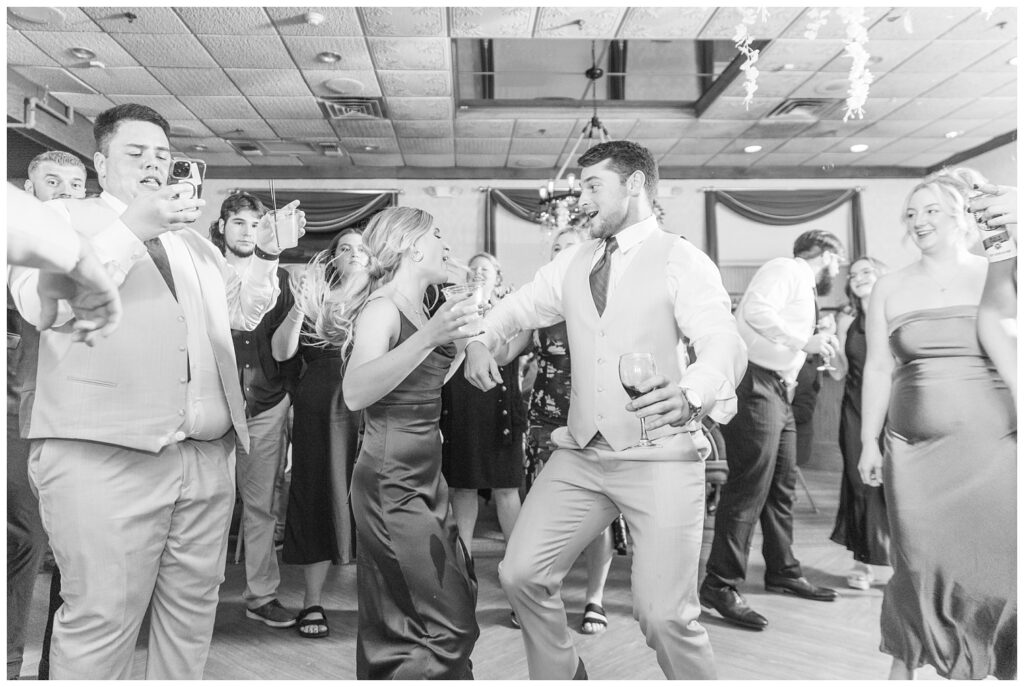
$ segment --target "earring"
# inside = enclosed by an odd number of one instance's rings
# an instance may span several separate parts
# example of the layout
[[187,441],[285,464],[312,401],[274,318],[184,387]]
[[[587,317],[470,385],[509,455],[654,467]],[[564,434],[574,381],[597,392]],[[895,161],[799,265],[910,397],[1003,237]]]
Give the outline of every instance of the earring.
[[411,258],[413,261],[418,263],[422,261],[424,257],[423,253],[419,249],[414,249],[414,252]]

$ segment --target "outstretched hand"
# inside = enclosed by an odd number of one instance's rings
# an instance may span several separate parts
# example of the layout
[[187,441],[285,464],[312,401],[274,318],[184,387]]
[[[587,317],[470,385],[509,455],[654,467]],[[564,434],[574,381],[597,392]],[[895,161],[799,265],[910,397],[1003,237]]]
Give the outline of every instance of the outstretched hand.
[[76,318],[72,326],[74,339],[93,347],[97,335],[108,336],[117,328],[122,314],[121,300],[117,287],[104,268],[92,252],[87,241],[82,241],[79,261],[70,273],[40,272],[37,289],[41,304],[40,319],[38,327],[40,331],[50,328],[56,320],[59,300],[67,300]]

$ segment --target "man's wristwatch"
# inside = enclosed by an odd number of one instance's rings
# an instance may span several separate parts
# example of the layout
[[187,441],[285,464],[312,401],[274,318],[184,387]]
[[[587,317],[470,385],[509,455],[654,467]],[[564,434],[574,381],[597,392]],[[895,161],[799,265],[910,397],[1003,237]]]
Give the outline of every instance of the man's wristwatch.
[[279,255],[271,254],[264,251],[257,246],[254,249],[254,255],[258,258],[265,260],[272,261],[279,259]]
[[702,398],[694,389],[681,387],[682,396],[688,404],[690,413],[684,424],[689,424],[699,417],[703,412]]

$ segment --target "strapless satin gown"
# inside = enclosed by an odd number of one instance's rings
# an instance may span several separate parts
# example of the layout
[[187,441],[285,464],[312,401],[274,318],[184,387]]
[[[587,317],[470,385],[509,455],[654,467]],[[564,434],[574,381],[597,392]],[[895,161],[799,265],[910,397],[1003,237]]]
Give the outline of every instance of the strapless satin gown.
[[885,590],[881,617],[882,651],[904,661],[911,668],[930,663],[941,676],[952,679],[1013,678],[1016,674],[1016,425],[1012,396],[979,346],[976,331],[976,307],[962,306],[908,312],[890,322],[889,344],[896,361],[885,438],[884,484],[891,531],[891,556],[894,573]]
[[[351,500],[357,533],[358,632],[356,670],[358,679],[472,679],[470,655],[480,632],[475,615],[477,587],[470,560],[461,542],[449,503],[448,488],[441,474],[441,439],[438,426],[443,379],[454,357],[455,345],[437,348],[390,393],[364,411],[364,436],[353,474]],[[399,344],[415,332],[414,326],[402,315]]]

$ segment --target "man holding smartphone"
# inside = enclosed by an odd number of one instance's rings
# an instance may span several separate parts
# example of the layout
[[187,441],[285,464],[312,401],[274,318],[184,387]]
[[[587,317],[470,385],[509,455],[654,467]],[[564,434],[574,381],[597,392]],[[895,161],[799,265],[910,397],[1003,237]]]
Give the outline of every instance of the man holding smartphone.
[[60,202],[75,230],[91,240],[95,252],[119,286],[124,311],[120,327],[103,339],[89,324],[75,319],[61,292],[37,291],[38,271],[13,268],[8,283],[21,315],[42,329],[36,394],[28,437],[34,440],[28,472],[38,491],[41,515],[62,574],[65,603],[55,619],[50,661],[52,679],[129,679],[137,635],[148,610],[150,621],[146,677],[152,679],[201,679],[208,653],[225,560],[229,522],[234,499],[234,448],[236,431],[243,445],[249,443],[230,330],[255,328],[278,294],[276,248],[271,221],[262,221],[257,232],[259,262],[241,277],[208,241],[188,226],[199,218],[202,202],[183,184],[166,186],[170,161],[167,121],[151,108],[129,102],[104,111],[95,118],[95,165],[103,192],[98,198]]

